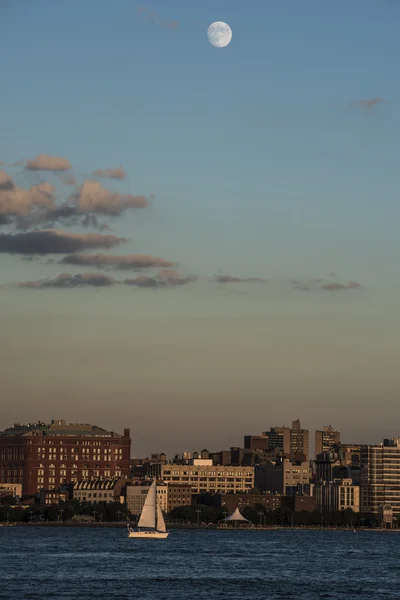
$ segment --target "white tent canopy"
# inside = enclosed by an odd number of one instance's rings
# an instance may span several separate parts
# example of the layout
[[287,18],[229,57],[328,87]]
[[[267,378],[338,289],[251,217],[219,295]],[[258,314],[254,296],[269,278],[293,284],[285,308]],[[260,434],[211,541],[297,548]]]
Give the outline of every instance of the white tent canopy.
[[224,521],[239,521],[248,522],[248,521],[240,512],[238,508],[236,508],[236,509],[231,515],[224,519]]

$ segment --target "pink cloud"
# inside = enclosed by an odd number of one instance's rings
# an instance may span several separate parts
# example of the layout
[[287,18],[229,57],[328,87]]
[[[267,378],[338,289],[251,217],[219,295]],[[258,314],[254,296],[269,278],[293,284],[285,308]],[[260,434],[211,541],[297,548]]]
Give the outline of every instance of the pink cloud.
[[69,161],[65,158],[57,157],[41,154],[31,160],[28,160],[26,164],[26,170],[33,170],[66,171],[70,170],[72,167]]
[[27,189],[17,187],[10,176],[3,171],[0,171],[0,215],[24,216],[29,214],[32,209],[36,207],[40,207],[50,209],[55,206],[55,187],[47,183],[41,183],[33,186]]
[[99,182],[88,180],[84,183],[75,194],[70,197],[70,202],[76,205],[77,209],[82,213],[98,213],[116,216],[120,214],[127,209],[144,208],[148,206],[149,202],[147,198],[143,196],[136,196],[129,194],[123,194],[110,191],[102,186]]

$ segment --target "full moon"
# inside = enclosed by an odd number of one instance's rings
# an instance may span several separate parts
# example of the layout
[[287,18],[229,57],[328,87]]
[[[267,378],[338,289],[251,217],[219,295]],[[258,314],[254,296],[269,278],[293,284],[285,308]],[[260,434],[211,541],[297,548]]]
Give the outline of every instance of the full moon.
[[207,34],[209,41],[213,46],[221,48],[227,46],[231,42],[232,36],[232,31],[228,24],[224,22],[214,22],[209,26]]

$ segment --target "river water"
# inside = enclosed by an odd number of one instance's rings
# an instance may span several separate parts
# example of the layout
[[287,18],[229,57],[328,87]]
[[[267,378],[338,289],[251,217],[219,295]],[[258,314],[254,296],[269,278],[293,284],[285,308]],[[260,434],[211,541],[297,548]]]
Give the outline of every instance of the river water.
[[1,527],[0,532],[0,599],[11,600],[79,599],[114,600],[138,599],[143,600],[262,600],[288,599],[375,600],[400,598],[400,533],[373,532],[285,530],[271,531],[172,531],[167,541],[127,539],[124,529]]

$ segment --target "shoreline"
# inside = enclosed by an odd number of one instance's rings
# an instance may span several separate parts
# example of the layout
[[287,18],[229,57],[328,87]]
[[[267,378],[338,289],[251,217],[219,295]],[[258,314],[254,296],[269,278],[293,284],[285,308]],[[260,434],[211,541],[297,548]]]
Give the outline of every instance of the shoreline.
[[[167,527],[170,531],[177,530],[218,531],[283,531],[287,530],[296,531],[344,531],[357,533],[362,532],[400,532],[400,529],[372,528],[361,527],[357,528],[347,527],[295,526],[257,526],[249,527],[241,526],[237,527],[233,526],[202,525],[190,524],[171,524]],[[13,523],[0,523],[0,527],[29,527],[50,528],[54,527],[69,528],[127,528],[127,522],[105,522],[87,523],[71,522],[67,521],[63,522],[50,522],[39,522],[29,523],[25,522]]]

